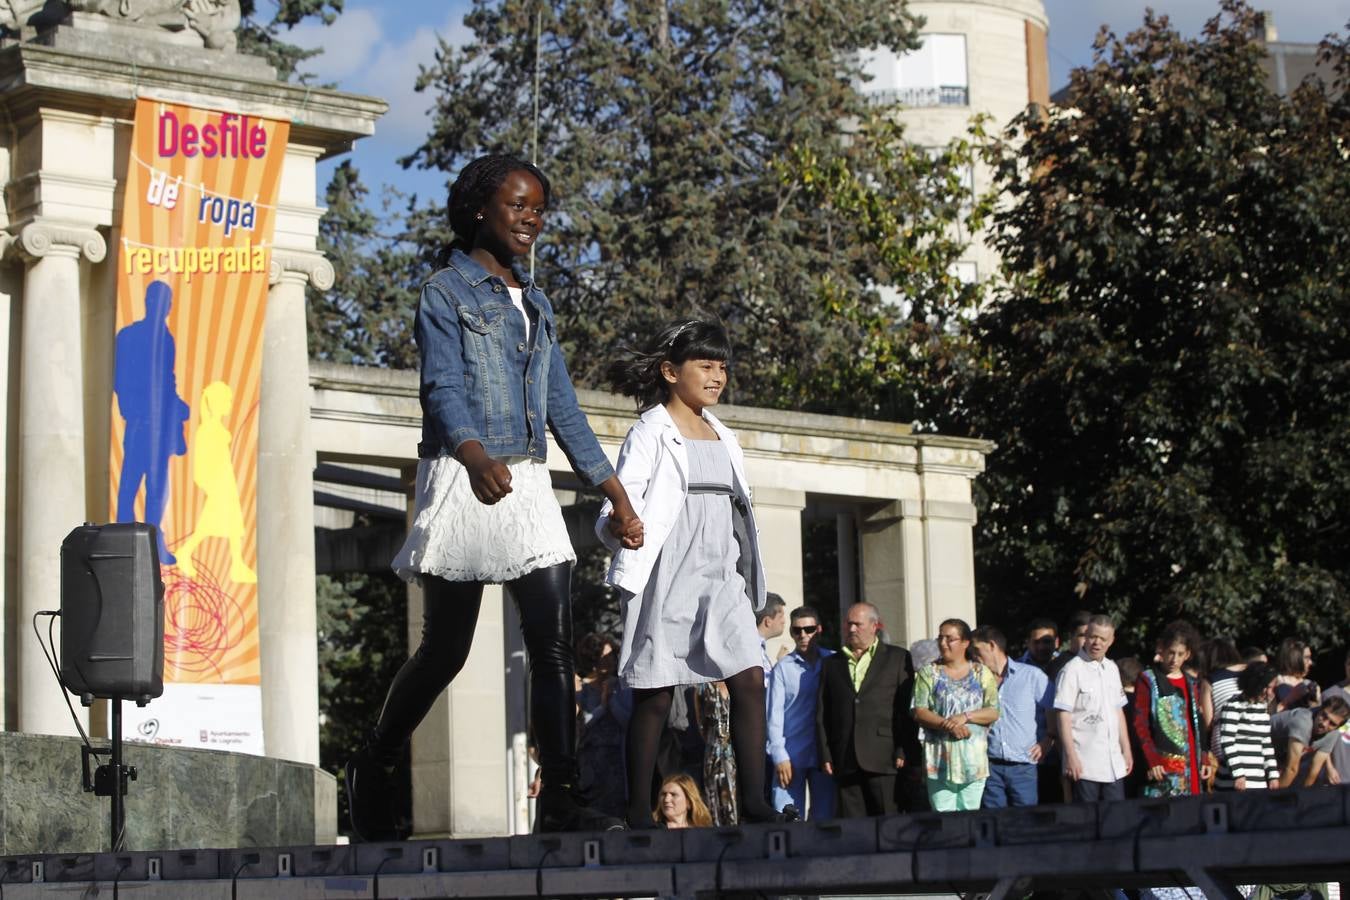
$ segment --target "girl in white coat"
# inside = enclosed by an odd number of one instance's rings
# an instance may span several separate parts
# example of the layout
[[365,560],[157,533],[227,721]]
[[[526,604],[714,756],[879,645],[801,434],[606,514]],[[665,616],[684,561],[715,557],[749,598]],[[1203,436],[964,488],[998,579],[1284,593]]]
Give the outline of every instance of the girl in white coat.
[[623,549],[608,530],[608,503],[601,511],[596,532],[615,554],[606,580],[620,589],[624,611],[624,631],[618,675],[634,692],[634,705],[626,740],[629,785],[628,820],[632,828],[651,822],[652,784],[658,744],[676,686],[725,680],[732,704],[732,741],[738,765],[741,820],[754,822],[779,818],[764,794],[765,701],[760,644],[753,613],[765,603],[765,588],[742,453],[735,436],[710,413],[726,384],[730,342],[720,325],[690,320],[668,325],[645,351],[613,364],[608,373],[615,389],[636,399],[642,417],[630,430],[618,458],[617,473],[645,526],[645,542],[637,549]]

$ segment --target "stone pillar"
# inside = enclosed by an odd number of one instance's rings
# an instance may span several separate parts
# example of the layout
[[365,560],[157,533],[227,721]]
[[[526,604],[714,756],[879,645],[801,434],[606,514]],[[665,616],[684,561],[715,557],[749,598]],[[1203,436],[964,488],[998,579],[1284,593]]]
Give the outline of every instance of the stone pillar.
[[[782,596],[788,612],[803,603],[802,546],[801,516],[805,505],[804,491],[756,486],[753,490],[754,513],[759,533],[759,545],[765,571],[767,589]],[[794,645],[786,629],[781,636],[768,642],[767,649],[770,660],[777,660],[781,652],[790,651]]]
[[976,618],[973,550],[973,529],[976,519],[975,506],[966,502],[931,500],[925,502],[923,523],[927,553],[930,621],[931,631],[936,634],[936,624],[947,618],[961,618],[975,628]]
[[860,526],[862,599],[878,606],[890,643],[907,646],[915,640],[931,636],[928,631],[930,621],[926,575],[926,548],[919,500],[897,500],[863,517]]
[[[439,698],[412,737],[413,830],[416,836],[450,835],[455,838],[504,835],[510,832],[510,808],[505,684],[504,593],[500,586],[486,586],[470,655],[463,670]],[[420,644],[422,620],[422,592],[415,587],[409,587],[408,622],[410,652]]]
[[[60,545],[67,534],[86,519],[83,363],[80,261],[101,262],[107,253],[104,237],[91,228],[40,219],[25,225],[13,245],[25,259],[19,366],[19,626],[23,636],[17,641],[19,693],[18,729],[30,733],[75,734],[74,726],[62,697],[62,691],[30,629],[34,611],[60,608]],[[59,624],[55,633],[59,646]]]
[[306,283],[324,291],[333,285],[333,267],[319,254],[277,250],[272,255],[269,292],[264,325],[259,428],[257,553],[258,561],[258,609],[264,745],[266,756],[318,764],[318,690],[313,511],[313,470],[316,462],[311,439],[305,303]]

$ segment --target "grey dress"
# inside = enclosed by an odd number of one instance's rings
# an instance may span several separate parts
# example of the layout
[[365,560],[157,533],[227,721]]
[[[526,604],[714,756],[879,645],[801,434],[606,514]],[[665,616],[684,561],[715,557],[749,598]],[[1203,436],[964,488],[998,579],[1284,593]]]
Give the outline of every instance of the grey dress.
[[761,663],[760,645],[752,608],[739,567],[740,548],[735,535],[732,499],[733,474],[729,454],[721,441],[687,439],[690,485],[716,485],[729,493],[688,493],[682,510],[664,544],[642,595],[624,594],[624,625],[630,653],[621,675],[626,685],[637,689],[719,681]]

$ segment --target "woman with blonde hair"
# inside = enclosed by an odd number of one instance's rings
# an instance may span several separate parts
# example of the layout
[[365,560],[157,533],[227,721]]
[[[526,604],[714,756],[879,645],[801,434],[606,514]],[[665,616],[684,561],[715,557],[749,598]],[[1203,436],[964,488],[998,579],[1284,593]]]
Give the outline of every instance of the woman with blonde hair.
[[667,828],[707,827],[712,825],[712,817],[693,779],[684,773],[666,777],[660,786],[656,808],[652,812],[652,818],[658,825]]

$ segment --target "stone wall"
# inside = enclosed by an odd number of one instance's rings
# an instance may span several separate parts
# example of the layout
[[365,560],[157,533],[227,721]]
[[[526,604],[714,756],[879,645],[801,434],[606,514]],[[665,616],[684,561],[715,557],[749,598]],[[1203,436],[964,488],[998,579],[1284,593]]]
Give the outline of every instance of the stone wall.
[[[126,850],[233,848],[334,843],[336,832],[336,779],[311,765],[251,755],[126,743],[123,762],[138,769],[138,779],[130,783],[126,800]],[[0,732],[0,855],[38,853],[84,853],[110,849],[110,799],[82,791],[80,741],[75,738]]]

